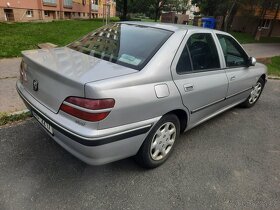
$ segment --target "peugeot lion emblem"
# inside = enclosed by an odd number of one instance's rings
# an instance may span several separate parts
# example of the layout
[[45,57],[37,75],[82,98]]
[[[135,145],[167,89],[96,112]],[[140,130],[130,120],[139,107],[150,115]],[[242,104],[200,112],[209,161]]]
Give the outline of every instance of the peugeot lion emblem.
[[37,80],[33,80],[33,89],[34,91],[38,91],[38,86],[39,84]]

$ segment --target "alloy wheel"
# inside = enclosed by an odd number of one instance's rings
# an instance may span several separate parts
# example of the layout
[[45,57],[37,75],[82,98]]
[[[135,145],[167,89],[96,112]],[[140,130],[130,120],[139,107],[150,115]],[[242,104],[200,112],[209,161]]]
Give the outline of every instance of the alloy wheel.
[[253,91],[252,89],[250,96],[249,101],[250,104],[254,104],[257,100],[261,93],[262,89],[262,84],[260,82],[256,82],[258,83],[253,87]]

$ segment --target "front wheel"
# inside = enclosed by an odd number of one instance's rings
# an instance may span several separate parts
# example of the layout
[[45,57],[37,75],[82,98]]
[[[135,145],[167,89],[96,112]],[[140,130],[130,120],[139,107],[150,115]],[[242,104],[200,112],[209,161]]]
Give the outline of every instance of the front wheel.
[[172,151],[175,141],[179,135],[180,131],[180,124],[177,116],[170,114],[171,115],[166,115],[162,117],[159,121],[153,128],[148,135],[136,156],[136,161],[142,166],[146,168],[154,168],[159,166],[165,162],[170,155]]
[[241,105],[242,107],[249,108],[253,106],[258,100],[263,90],[265,82],[264,81],[262,78],[260,78],[253,88],[249,96]]

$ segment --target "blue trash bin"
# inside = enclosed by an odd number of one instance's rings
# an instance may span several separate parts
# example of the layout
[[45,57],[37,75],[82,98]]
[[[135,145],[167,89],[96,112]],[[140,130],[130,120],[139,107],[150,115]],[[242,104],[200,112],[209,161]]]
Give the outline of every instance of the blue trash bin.
[[215,29],[216,21],[216,19],[212,17],[208,17],[206,18],[202,18],[202,25],[204,28],[208,28]]

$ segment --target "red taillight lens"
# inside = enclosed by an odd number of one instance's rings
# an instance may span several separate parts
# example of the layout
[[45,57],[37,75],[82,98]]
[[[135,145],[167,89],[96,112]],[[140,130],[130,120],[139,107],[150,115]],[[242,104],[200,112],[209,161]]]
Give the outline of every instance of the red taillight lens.
[[73,97],[68,97],[65,101],[70,103],[87,109],[94,110],[98,110],[102,109],[113,108],[115,103],[114,99],[104,99],[96,100],[83,98]]
[[[82,98],[74,97],[68,97],[62,105],[61,104],[60,110],[61,110],[71,115],[84,120],[89,121],[95,122],[98,121],[105,119],[107,117],[111,110],[110,109],[114,107],[115,103],[114,99],[101,99],[97,100],[91,99]],[[104,112],[101,110],[104,109]]]

